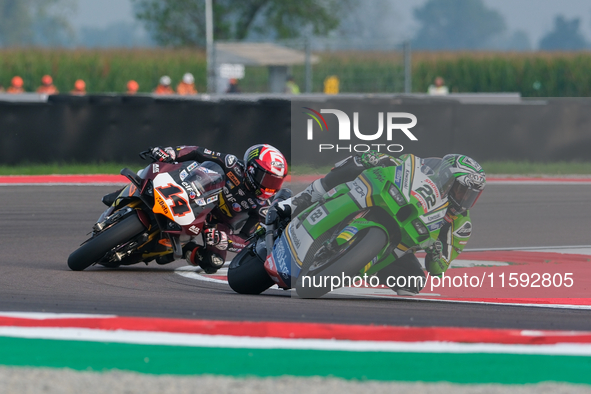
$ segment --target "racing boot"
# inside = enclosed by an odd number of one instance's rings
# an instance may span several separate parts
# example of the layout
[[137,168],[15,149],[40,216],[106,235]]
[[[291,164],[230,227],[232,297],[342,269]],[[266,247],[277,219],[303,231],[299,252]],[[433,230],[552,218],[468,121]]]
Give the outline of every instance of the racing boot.
[[399,295],[410,296],[418,295],[425,285],[427,279],[421,265],[416,256],[412,253],[407,253],[377,272],[380,283],[388,286]]
[[317,179],[312,183],[303,191],[294,196],[291,201],[291,205],[292,217],[297,215],[317,201],[319,201],[326,192],[323,184],[321,179]]
[[199,266],[207,274],[212,274],[218,271],[224,264],[224,259],[218,254],[209,250],[204,247],[193,242],[189,242],[183,249],[186,261],[193,266]]

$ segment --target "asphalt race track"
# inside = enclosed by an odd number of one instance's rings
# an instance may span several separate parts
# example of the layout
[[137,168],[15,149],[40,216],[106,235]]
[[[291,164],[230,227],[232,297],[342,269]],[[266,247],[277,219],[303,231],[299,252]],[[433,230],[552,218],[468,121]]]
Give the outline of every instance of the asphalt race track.
[[[165,266],[153,264],[111,269],[92,267],[82,272],[70,272],[66,263],[68,256],[83,241],[104,207],[100,201],[101,196],[113,190],[114,186],[25,186],[0,186],[0,236],[2,251],[0,259],[0,311],[95,313],[131,316],[149,316],[222,320],[263,320],[423,326],[438,326],[589,330],[589,311],[533,307],[424,302],[405,299],[333,299],[303,300],[290,297],[289,292],[271,290],[260,296],[237,295],[226,285],[192,280],[175,274],[174,269],[187,264],[181,260]],[[550,246],[589,245],[589,227],[591,211],[588,207],[591,185],[512,185],[490,184],[473,211],[474,234],[467,248],[543,247]]]

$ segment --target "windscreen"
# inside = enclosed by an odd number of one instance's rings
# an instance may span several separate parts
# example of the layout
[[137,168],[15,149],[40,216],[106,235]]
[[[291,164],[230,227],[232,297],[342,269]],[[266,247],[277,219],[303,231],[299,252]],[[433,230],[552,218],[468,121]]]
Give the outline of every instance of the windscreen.
[[431,179],[437,186],[442,196],[446,196],[449,192],[454,182],[454,178],[451,169],[451,165],[448,160],[444,161],[440,158],[428,158],[423,160],[421,171]]
[[208,192],[221,189],[224,184],[224,172],[220,165],[210,161],[206,161],[200,164],[202,165],[196,165],[193,169],[191,166],[187,167],[189,174],[186,181],[191,183],[200,194],[204,194]]

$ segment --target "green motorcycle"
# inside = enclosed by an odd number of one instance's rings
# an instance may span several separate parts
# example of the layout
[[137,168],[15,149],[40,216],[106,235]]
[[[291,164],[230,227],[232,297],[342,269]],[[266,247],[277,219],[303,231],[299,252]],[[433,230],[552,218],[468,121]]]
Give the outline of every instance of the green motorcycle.
[[[420,159],[412,154],[400,157],[398,166],[369,168],[352,181],[340,185],[328,191],[322,199],[295,217],[285,226],[273,224],[268,219],[265,234],[261,231],[259,237],[234,258],[229,268],[228,279],[231,287],[241,293],[260,293],[275,283],[283,289],[295,288],[298,295],[304,298],[317,298],[346,283],[346,278],[369,277],[404,254],[428,247],[435,241],[444,222],[448,204],[447,195],[454,181],[449,164],[438,159]],[[257,283],[257,289],[248,283]]]

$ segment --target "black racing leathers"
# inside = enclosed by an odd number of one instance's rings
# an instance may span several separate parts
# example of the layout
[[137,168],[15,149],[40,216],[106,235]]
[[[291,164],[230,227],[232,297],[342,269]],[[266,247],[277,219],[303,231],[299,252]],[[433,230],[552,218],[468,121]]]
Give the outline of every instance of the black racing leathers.
[[[244,181],[244,163],[233,155],[211,150],[197,146],[179,146],[174,149],[175,155],[174,160],[180,162],[193,160],[198,162],[211,161],[220,165],[224,170],[227,182],[223,188],[219,206],[212,211],[211,224],[215,226],[218,230],[226,232],[228,239],[228,251],[236,252],[242,250],[245,246],[244,240],[249,237],[260,221],[264,221],[268,207],[268,201],[260,200],[255,197],[254,193],[250,191]],[[219,252],[225,259],[225,250]]]

